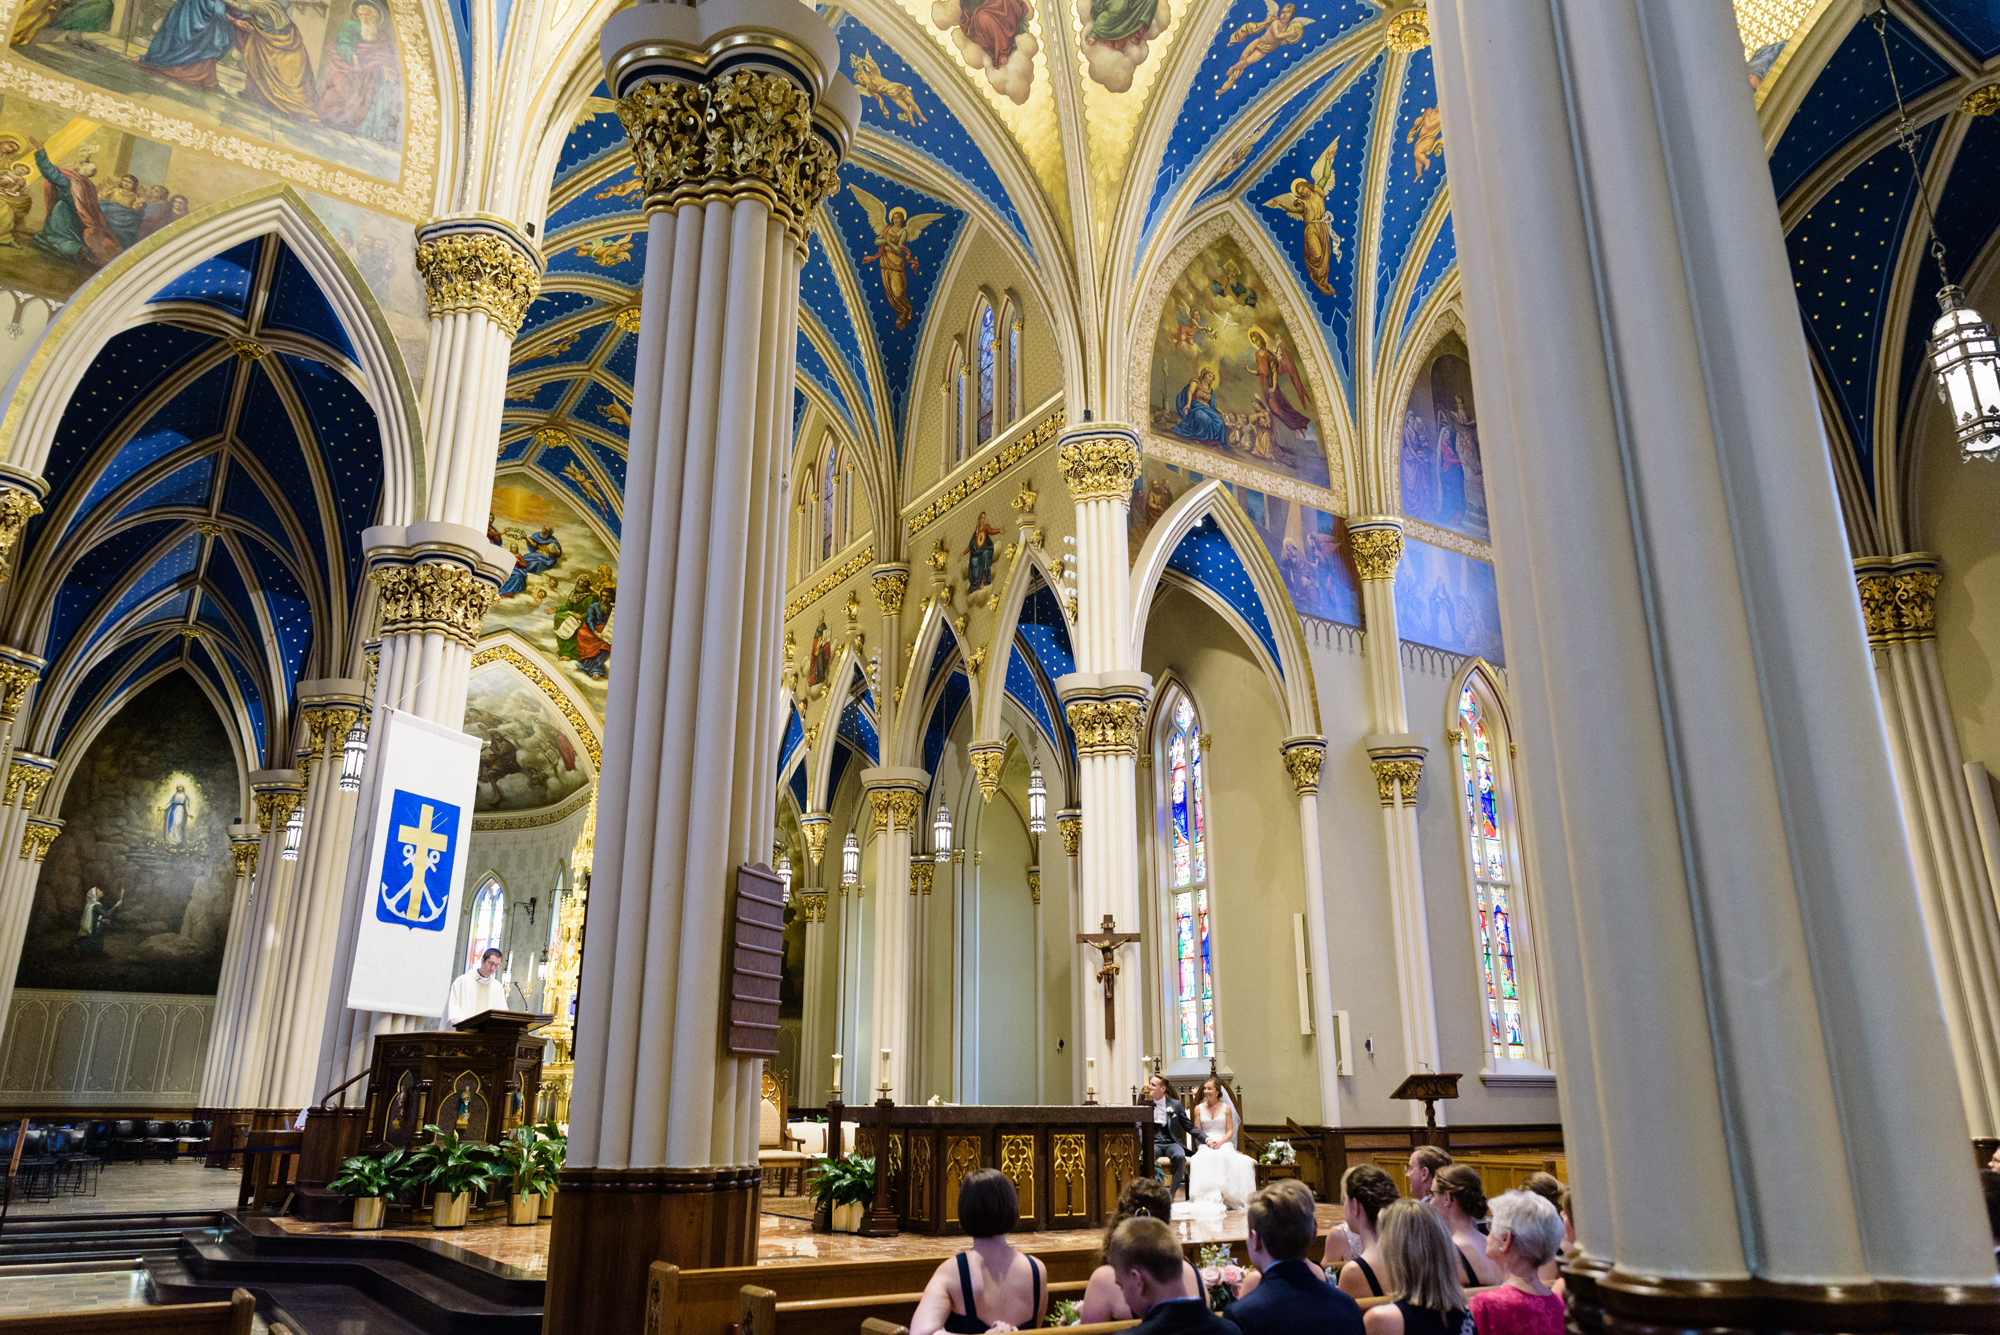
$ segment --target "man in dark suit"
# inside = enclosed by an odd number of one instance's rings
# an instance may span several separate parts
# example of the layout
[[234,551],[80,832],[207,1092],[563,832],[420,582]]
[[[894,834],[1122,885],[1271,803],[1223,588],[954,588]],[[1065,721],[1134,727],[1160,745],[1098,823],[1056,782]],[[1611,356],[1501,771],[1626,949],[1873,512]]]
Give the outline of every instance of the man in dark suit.
[[1311,1331],[1318,1335],[1363,1335],[1363,1317],[1356,1300],[1325,1280],[1305,1258],[1317,1231],[1312,1191],[1298,1180],[1278,1180],[1255,1192],[1248,1205],[1246,1251],[1261,1274],[1259,1284],[1227,1309],[1226,1318],[1243,1335],[1279,1335],[1283,1332]]
[[1240,1335],[1236,1328],[1211,1313],[1204,1297],[1186,1298],[1182,1284],[1183,1253],[1175,1230],[1163,1221],[1140,1215],[1122,1222],[1113,1233],[1106,1258],[1129,1310],[1143,1320],[1129,1335]]
[[1153,1108],[1153,1145],[1151,1162],[1156,1163],[1161,1156],[1171,1159],[1172,1184],[1175,1189],[1184,1192],[1187,1184],[1187,1142],[1193,1133],[1193,1127],[1182,1103],[1172,1096],[1170,1087],[1162,1076],[1155,1074],[1147,1082],[1146,1095]]

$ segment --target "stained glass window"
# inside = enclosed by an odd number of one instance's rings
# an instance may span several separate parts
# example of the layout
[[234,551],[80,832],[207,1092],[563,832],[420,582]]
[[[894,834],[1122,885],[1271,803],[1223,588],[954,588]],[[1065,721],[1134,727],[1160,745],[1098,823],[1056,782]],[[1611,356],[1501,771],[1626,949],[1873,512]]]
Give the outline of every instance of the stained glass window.
[[1495,737],[1469,680],[1459,698],[1460,751],[1478,928],[1479,949],[1486,1000],[1490,1047],[1496,1057],[1525,1058],[1527,1051],[1523,1035],[1522,1004],[1516,962],[1515,886],[1505,834],[1496,775]]
[[826,445],[826,465],[823,471],[824,487],[821,499],[821,561],[830,559],[836,548],[835,527],[837,481],[839,477],[837,441],[829,435]]
[[1204,766],[1198,721],[1191,702],[1183,695],[1175,701],[1166,752],[1169,791],[1171,855],[1171,893],[1173,909],[1175,1005],[1181,1058],[1214,1056],[1214,994],[1206,840]]
[[966,406],[966,372],[962,364],[955,378],[954,409],[953,453],[952,457],[953,463],[961,462],[964,457]]
[[982,299],[979,305],[976,341],[978,364],[978,399],[977,444],[982,447],[993,438],[995,413],[996,335],[995,314],[991,305]]
[[505,910],[504,891],[498,879],[489,876],[476,891],[471,912],[471,925],[466,962],[467,969],[476,967],[485,951],[490,948],[501,948]]
[[1022,326],[1017,314],[1010,323],[1008,337],[1006,365],[1006,379],[1007,419],[1010,423],[1020,417],[1021,403],[1019,373],[1020,349]]

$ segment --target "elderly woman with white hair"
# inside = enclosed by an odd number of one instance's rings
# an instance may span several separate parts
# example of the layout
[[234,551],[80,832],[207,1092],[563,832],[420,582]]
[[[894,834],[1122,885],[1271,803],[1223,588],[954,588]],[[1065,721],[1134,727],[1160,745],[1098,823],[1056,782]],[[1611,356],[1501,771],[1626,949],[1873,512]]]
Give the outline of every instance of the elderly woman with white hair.
[[1491,1221],[1486,1244],[1487,1255],[1506,1275],[1501,1284],[1472,1296],[1469,1307],[1479,1335],[1562,1335],[1565,1327],[1565,1304],[1539,1276],[1539,1269],[1558,1254],[1564,1240],[1563,1224],[1554,1206],[1540,1195],[1518,1190],[1505,1192],[1490,1203]]

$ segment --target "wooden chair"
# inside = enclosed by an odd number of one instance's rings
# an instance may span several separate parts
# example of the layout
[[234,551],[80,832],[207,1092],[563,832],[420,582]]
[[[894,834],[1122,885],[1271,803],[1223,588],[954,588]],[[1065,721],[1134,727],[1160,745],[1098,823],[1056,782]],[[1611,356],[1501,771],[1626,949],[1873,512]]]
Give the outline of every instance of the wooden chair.
[[777,1195],[784,1195],[787,1182],[793,1183],[795,1191],[802,1193],[804,1189],[804,1169],[816,1157],[803,1152],[803,1142],[791,1134],[788,1127],[788,1092],[784,1083],[766,1063],[763,1071],[759,1112],[760,1120],[759,1165],[777,1182]]
[[[227,1301],[114,1309],[96,1309],[50,1314],[0,1316],[0,1335],[226,1335],[251,1335],[256,1304],[251,1293],[238,1287]],[[274,1335],[284,1327],[272,1325]]]
[[294,1174],[303,1132],[288,1130],[254,1131],[240,1126],[236,1128],[237,1141],[236,1150],[243,1159],[238,1210],[262,1211],[280,1207],[293,1190]]

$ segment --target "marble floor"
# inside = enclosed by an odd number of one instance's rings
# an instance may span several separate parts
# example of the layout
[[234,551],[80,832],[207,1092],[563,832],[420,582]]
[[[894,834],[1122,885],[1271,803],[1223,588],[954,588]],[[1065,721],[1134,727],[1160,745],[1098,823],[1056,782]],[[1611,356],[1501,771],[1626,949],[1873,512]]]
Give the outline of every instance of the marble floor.
[[139,1307],[148,1306],[146,1273],[140,1268],[92,1273],[43,1275],[10,1275],[0,1282],[0,1317]]
[[65,1193],[46,1201],[17,1200],[9,1205],[8,1218],[41,1219],[92,1215],[234,1209],[241,1179],[239,1171],[206,1168],[196,1159],[182,1159],[170,1162],[117,1162],[104,1165],[98,1178],[96,1195],[75,1196]]
[[[502,1221],[495,1223],[472,1223],[461,1229],[441,1230],[426,1226],[384,1227],[369,1236],[407,1238],[436,1245],[448,1255],[455,1248],[510,1268],[516,1278],[545,1278],[547,1271],[551,1221],[544,1221],[532,1226],[513,1227]],[[268,1221],[294,1235],[356,1236],[347,1224],[310,1222],[277,1215]]]

